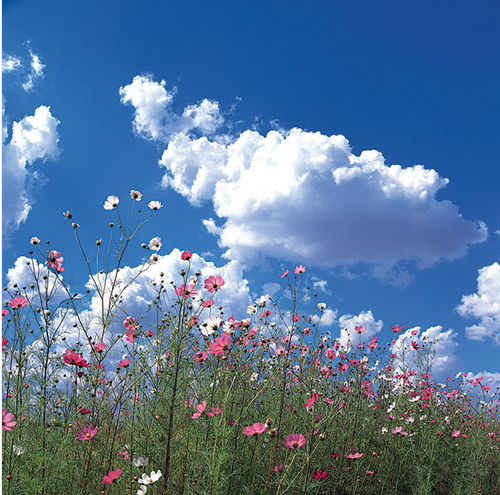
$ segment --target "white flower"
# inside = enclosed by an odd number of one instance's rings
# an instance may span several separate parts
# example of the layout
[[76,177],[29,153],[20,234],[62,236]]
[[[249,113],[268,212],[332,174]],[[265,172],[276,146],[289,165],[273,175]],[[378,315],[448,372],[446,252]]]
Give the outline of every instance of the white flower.
[[162,245],[160,237],[153,237],[149,242],[149,249],[157,251],[161,248]]
[[137,457],[139,458],[134,458],[132,461],[133,466],[136,467],[144,467],[148,465],[149,461],[148,457],[144,458],[141,456]]
[[420,396],[416,396],[413,398],[409,399],[409,402],[418,402],[416,401],[420,400]]
[[321,302],[317,304],[318,309],[322,310],[321,311],[325,309],[327,305],[326,303],[322,302]]
[[427,415],[424,415],[420,416],[420,421],[424,421],[426,419]]
[[224,332],[230,334],[228,335],[232,335],[235,333],[234,322],[233,320],[229,320],[225,322],[223,326],[223,330]]
[[163,205],[158,201],[151,201],[148,205],[149,208],[153,210],[157,210],[161,208],[162,208]]
[[394,401],[389,407],[387,410],[387,413],[391,413],[394,408],[396,404]]
[[455,378],[459,378],[462,374],[462,372],[458,372],[455,377]]
[[131,190],[130,193],[131,198],[136,200],[137,201],[141,201],[142,197],[142,195],[139,191]]
[[253,372],[250,378],[250,381],[253,382],[257,380],[258,378],[258,373],[254,372],[254,374]]
[[160,256],[159,255],[155,253],[156,254],[154,254],[149,258],[150,262],[154,264],[158,262],[160,260]]
[[154,287],[161,284],[161,279],[159,278],[149,279],[149,283]]
[[160,470],[156,471],[158,472],[152,471],[150,476],[149,476],[145,473],[143,474],[141,479],[138,479],[139,483],[146,485],[151,484],[158,480],[159,480],[162,475],[162,474]]
[[32,237],[30,241],[30,242],[32,245],[36,245],[40,243],[40,239],[37,237]]
[[201,326],[200,330],[203,336],[207,337],[212,334],[218,329],[222,322],[221,318],[217,316],[206,317],[205,319]]
[[22,447],[17,445],[13,445],[13,449],[14,453],[18,456],[22,455],[25,451],[26,450]]
[[260,298],[256,300],[256,304],[262,307],[265,307],[266,303],[270,300],[270,296],[267,294],[260,297]]
[[414,418],[413,417],[409,417],[405,419],[405,423],[408,424],[410,424],[414,422]]
[[249,305],[246,312],[250,315],[253,315],[257,313],[257,307],[254,303],[253,305]]
[[382,427],[381,432],[383,434],[387,433],[388,432],[388,428],[384,427]]
[[108,197],[104,204],[104,209],[109,210],[111,210],[117,207],[119,202],[119,198],[117,196],[111,195],[113,196],[108,196]]
[[145,495],[147,491],[147,487],[145,485],[141,485],[143,486],[140,486],[139,490],[138,490],[136,495]]

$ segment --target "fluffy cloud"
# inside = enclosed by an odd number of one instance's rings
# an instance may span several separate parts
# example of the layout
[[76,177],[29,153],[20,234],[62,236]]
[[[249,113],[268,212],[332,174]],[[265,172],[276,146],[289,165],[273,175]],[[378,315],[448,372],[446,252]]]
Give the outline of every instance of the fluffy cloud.
[[131,84],[121,87],[119,91],[121,102],[126,105],[132,105],[135,109],[133,124],[136,134],[147,139],[162,141],[177,133],[190,131],[196,129],[205,134],[211,134],[222,124],[223,119],[220,113],[218,103],[205,99],[197,104],[187,106],[180,116],[171,109],[172,102],[176,92],[175,88],[171,91],[166,90],[166,81],[155,82],[150,75],[135,76]]
[[41,61],[40,56],[34,53],[29,46],[29,61],[26,61],[24,58],[6,54],[2,57],[2,73],[18,72],[18,77],[24,78],[24,82],[21,83],[22,88],[27,92],[33,90],[36,82],[44,78],[43,70],[45,66]]
[[43,78],[43,70],[45,66],[41,61],[39,56],[33,53],[30,48],[29,55],[30,53],[29,73],[27,74],[26,81],[21,85],[25,91],[31,91],[33,88],[36,81]]
[[[166,139],[168,143],[159,163],[166,170],[161,185],[174,189],[196,207],[211,201],[216,217],[203,220],[206,228],[217,237],[228,259],[248,262],[263,255],[324,266],[344,266],[368,263],[376,276],[394,284],[406,285],[412,278],[401,264],[414,263],[420,268],[466,255],[468,246],[487,239],[487,227],[481,222],[468,221],[461,216],[457,206],[448,201],[436,199],[436,195],[449,182],[435,171],[420,165],[404,168],[399,165],[387,165],[381,153],[375,150],[362,152],[359,156],[352,153],[347,139],[339,134],[330,136],[296,128],[289,130],[274,130],[264,135],[250,129],[237,136],[212,135],[222,122],[217,103],[206,100],[196,107],[188,107],[178,115],[171,110],[173,93],[166,90],[164,81],[154,82],[151,76],[136,76],[131,84],[120,89],[122,102],[135,107],[134,126],[137,133],[148,139]],[[187,132],[195,128],[202,134],[197,136]]]
[[42,105],[36,109],[34,115],[26,116],[18,122],[14,122],[12,126],[12,136],[10,142],[3,146],[3,234],[8,234],[17,229],[22,222],[26,221],[33,202],[32,190],[40,176],[39,172],[30,167],[37,160],[55,160],[59,153],[57,144],[59,139],[57,127],[60,122],[51,114],[50,108]]
[[22,63],[20,58],[6,54],[6,55],[3,56],[2,61],[2,73],[7,73],[12,72],[18,70],[22,67]]
[[478,271],[479,275],[477,281],[478,285],[477,292],[473,294],[463,296],[460,304],[456,309],[461,316],[465,318],[474,318],[479,319],[479,323],[466,328],[466,334],[469,339],[481,341],[487,339],[491,339],[498,345],[500,345],[500,265],[496,262],[491,265],[484,267]]
[[[446,375],[454,374],[460,367],[462,363],[454,353],[459,344],[456,340],[457,334],[451,329],[443,332],[443,327],[438,325],[428,328],[425,332],[421,333],[421,327],[413,327],[400,334],[396,341],[391,348],[391,352],[396,356],[395,361],[398,370],[405,371],[409,369],[418,370],[432,373],[434,379],[441,379]],[[412,347],[412,341],[418,346],[418,351]]]

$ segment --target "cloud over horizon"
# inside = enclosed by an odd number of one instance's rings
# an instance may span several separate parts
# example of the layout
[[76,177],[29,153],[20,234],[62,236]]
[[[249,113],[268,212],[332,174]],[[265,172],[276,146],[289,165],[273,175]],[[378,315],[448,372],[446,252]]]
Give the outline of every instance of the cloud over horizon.
[[[463,219],[457,206],[449,201],[436,199],[436,194],[448,184],[448,179],[440,177],[437,171],[418,165],[404,168],[399,165],[386,165],[383,155],[375,150],[364,151],[358,156],[353,154],[346,138],[340,134],[330,136],[297,128],[289,130],[273,130],[264,135],[249,129],[236,136],[213,134],[222,122],[217,102],[197,105],[197,118],[185,123],[186,111],[178,115],[172,113],[171,106],[174,93],[166,91],[164,81],[156,82],[150,77],[136,76],[131,84],[120,89],[122,102],[135,107],[134,126],[136,133],[147,139],[169,142],[158,164],[166,170],[161,185],[174,189],[196,207],[211,202],[216,218],[204,219],[205,228],[216,236],[226,258],[251,263],[264,255],[327,267],[369,264],[374,275],[396,284],[407,284],[411,278],[402,265],[414,262],[419,269],[464,256],[470,245],[487,240],[486,224]],[[203,136],[188,133],[196,128]]]

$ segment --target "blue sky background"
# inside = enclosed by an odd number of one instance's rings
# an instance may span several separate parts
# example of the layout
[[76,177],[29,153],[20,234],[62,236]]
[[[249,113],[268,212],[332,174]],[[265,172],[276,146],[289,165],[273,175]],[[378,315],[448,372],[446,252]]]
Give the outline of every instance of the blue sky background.
[[[377,150],[384,155],[386,167],[397,163],[404,169],[420,164],[450,182],[433,193],[436,201],[451,201],[468,224],[468,236],[478,236],[461,255],[453,255],[436,240],[441,236],[463,238],[460,228],[436,229],[431,216],[423,221],[424,245],[436,243],[440,261],[420,269],[415,261],[396,261],[389,272],[375,261],[369,247],[377,241],[377,231],[367,234],[366,259],[353,264],[312,255],[299,257],[278,244],[276,252],[247,246],[232,257],[243,268],[239,275],[248,280],[248,293],[239,293],[235,308],[263,294],[268,283],[279,283],[282,270],[304,263],[309,286],[323,279],[327,292],[314,291],[337,314],[329,329],[336,336],[342,326],[361,321],[377,332],[376,320],[384,323],[378,335],[382,343],[391,338],[390,325],[397,324],[426,329],[439,325],[447,333],[439,355],[446,358],[440,372],[450,374],[460,370],[489,375],[490,381],[500,384],[500,319],[499,216],[500,54],[500,4],[496,1],[386,2],[318,2],[308,7],[302,2],[226,2],[218,1],[84,2],[3,1],[3,55],[19,58],[19,68],[3,73],[4,123],[8,133],[4,141],[4,195],[3,277],[8,284],[7,270],[30,249],[29,240],[34,234],[64,253],[67,280],[86,281],[85,271],[63,212],[69,209],[81,226],[80,233],[92,253],[95,239],[105,237],[111,214],[101,207],[109,194],[117,194],[125,204],[131,189],[142,191],[146,202],[155,198],[164,204],[155,221],[145,227],[140,242],[160,235],[165,256],[174,248],[189,249],[220,267],[228,263],[216,235],[208,233],[201,220],[213,217],[220,228],[228,217],[218,217],[210,196],[198,208],[171,187],[161,187],[166,168],[157,166],[174,133],[155,140],[133,132],[134,106],[121,101],[119,92],[141,74],[169,94],[177,89],[170,105],[163,109],[171,118],[205,99],[218,102],[224,125],[212,134],[195,127],[183,132],[190,143],[206,134],[210,142],[234,142],[249,128],[263,135],[275,128],[285,137],[293,127],[325,136],[344,135],[356,157],[364,150]],[[20,167],[27,171],[25,195],[32,207],[25,222],[6,227],[6,200],[11,192],[11,169],[5,166],[14,124],[43,105],[50,108],[50,115],[57,120],[57,153],[48,153]],[[359,220],[378,212],[378,203],[361,203],[355,220],[340,229],[334,219],[351,217],[355,203],[337,204],[334,190],[313,181],[305,192],[320,205],[315,219],[324,220],[324,238],[316,241],[324,248],[339,249],[334,233],[339,231],[347,244],[350,236],[358,236]],[[298,230],[297,240],[307,246],[307,235],[284,212],[278,216],[284,230]],[[252,218],[255,227],[283,205],[276,201]],[[477,294],[466,310],[457,311],[463,296]],[[366,174],[359,184],[376,187],[377,178]],[[44,66],[38,76],[31,65],[35,54]],[[142,253],[136,245],[128,262],[136,265]],[[395,239],[412,234],[395,226],[391,231]],[[485,266],[483,290],[478,289],[478,270]],[[471,325],[482,327],[481,336],[471,339]],[[478,221],[485,222],[489,236],[479,233]],[[419,224],[417,208],[409,228]],[[356,193],[356,183],[350,183],[349,197]],[[321,216],[338,207],[337,216]],[[55,132],[46,138],[55,145]],[[365,311],[373,312],[373,321],[366,317]],[[457,212],[449,217],[460,223]],[[268,182],[264,167],[261,181]],[[25,90],[31,76],[32,87]]]

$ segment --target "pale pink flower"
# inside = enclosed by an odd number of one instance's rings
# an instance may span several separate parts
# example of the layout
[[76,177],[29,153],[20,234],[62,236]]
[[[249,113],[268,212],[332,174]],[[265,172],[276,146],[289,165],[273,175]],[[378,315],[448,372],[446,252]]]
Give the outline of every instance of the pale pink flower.
[[325,350],[324,354],[325,358],[331,361],[332,360],[336,358],[336,352],[332,349],[329,348]]
[[82,441],[84,441],[89,440],[95,436],[99,428],[96,426],[90,425],[87,427],[88,426],[83,426],[81,431],[77,432],[77,436],[76,439]]
[[11,307],[17,309],[21,309],[27,305],[28,305],[28,300],[25,298],[21,296],[14,297],[16,298],[11,299],[10,303],[9,303]]
[[148,245],[149,249],[154,250],[156,251],[160,249],[162,245],[160,237],[155,237],[150,240]]
[[243,430],[243,434],[247,436],[252,437],[250,436],[260,435],[266,431],[267,427],[268,426],[264,423],[255,422],[253,425],[244,427]]
[[306,269],[303,265],[299,265],[295,267],[294,272],[294,273],[298,275],[303,273],[307,270]]
[[94,346],[94,351],[99,353],[103,352],[106,348],[106,345],[104,343],[100,342],[95,345]]
[[7,431],[11,431],[13,426],[17,425],[17,421],[14,421],[14,414],[12,413],[7,413],[7,409],[2,409],[2,430]]
[[161,208],[163,206],[161,202],[157,201],[151,201],[148,205],[149,208],[153,210],[157,210]]
[[305,439],[304,435],[300,434],[291,434],[286,437],[284,442],[282,443],[287,447],[293,449],[297,449],[302,447],[305,443]]
[[365,327],[361,325],[362,326],[356,326],[354,327],[354,331],[359,334],[365,333],[366,332]]
[[204,286],[207,291],[211,293],[215,292],[221,288],[225,283],[224,279],[219,275],[215,275],[217,276],[211,276],[207,278],[204,282]]
[[391,430],[392,434],[399,434],[403,436],[407,436],[408,434],[404,429],[404,427],[400,426],[398,427],[396,427]]
[[197,411],[197,412],[192,415],[191,418],[194,419],[198,419],[204,412],[206,408],[206,401],[202,401],[202,403],[195,406]]
[[33,245],[36,245],[40,243],[41,242],[39,238],[37,237],[33,237],[30,239],[30,243]]
[[357,453],[352,453],[345,456],[346,458],[351,459],[358,459],[362,457],[364,455],[361,453],[359,453],[355,452]]
[[120,477],[122,471],[119,469],[115,469],[117,470],[111,471],[107,474],[109,475],[104,475],[102,483],[105,484],[110,484],[119,478],[119,475]]
[[139,191],[131,190],[130,193],[131,199],[135,199],[137,201],[141,201],[142,197],[142,195]]
[[48,257],[45,262],[48,266],[52,268],[59,273],[65,271],[65,268],[62,267],[62,263],[64,259],[59,251],[51,250],[49,253]]
[[108,197],[104,204],[104,209],[109,210],[111,210],[117,207],[119,203],[119,199],[117,196],[111,195],[112,196],[108,196]]
[[370,342],[368,342],[367,346],[370,350],[374,350],[378,345],[377,341],[377,337],[373,336]]
[[186,284],[180,284],[175,290],[175,295],[180,296],[184,299],[188,299],[186,298],[191,297],[197,294],[197,290],[195,288],[195,284],[191,284],[188,286],[184,285]]

